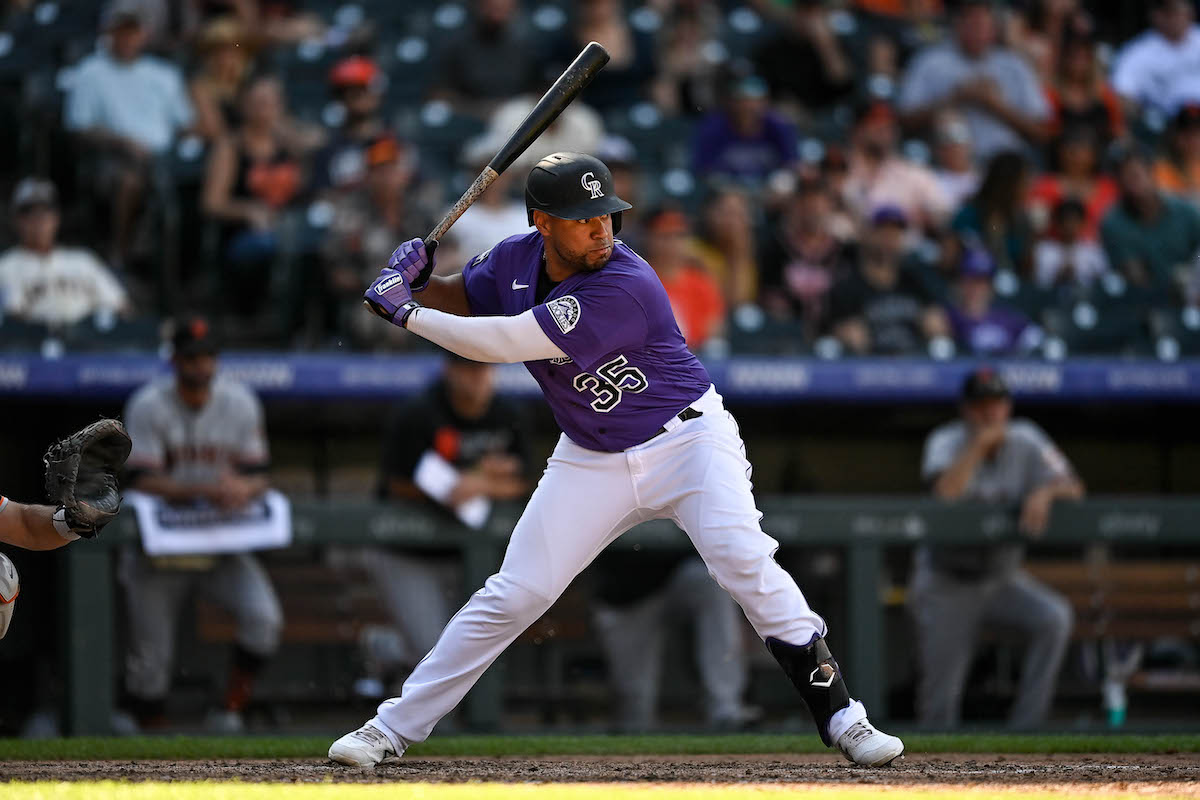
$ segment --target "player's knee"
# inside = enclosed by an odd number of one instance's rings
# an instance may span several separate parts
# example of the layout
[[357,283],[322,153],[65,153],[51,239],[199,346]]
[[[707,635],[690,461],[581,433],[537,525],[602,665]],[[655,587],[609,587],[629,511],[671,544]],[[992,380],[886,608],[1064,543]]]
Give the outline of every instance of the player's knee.
[[517,623],[530,624],[540,617],[553,603],[552,599],[541,593],[530,590],[501,574],[496,574],[488,579],[478,595],[487,602],[485,606],[491,610],[490,618],[498,624],[504,625]]
[[284,623],[282,612],[278,605],[253,610],[242,617],[239,621],[239,631],[238,640],[241,645],[256,655],[264,656],[273,653],[279,646]]
[[1057,640],[1065,640],[1069,637],[1074,625],[1074,612],[1068,600],[1057,596],[1053,601],[1047,604],[1038,622],[1038,628],[1040,632]]

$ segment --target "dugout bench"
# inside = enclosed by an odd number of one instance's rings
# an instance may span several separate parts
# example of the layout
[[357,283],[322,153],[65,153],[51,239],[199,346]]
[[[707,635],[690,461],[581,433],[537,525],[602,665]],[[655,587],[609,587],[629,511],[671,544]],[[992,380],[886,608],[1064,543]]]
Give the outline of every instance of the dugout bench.
[[[846,622],[838,637],[855,695],[866,703],[876,720],[887,719],[884,667],[884,547],[929,541],[994,542],[1016,537],[1016,509],[968,504],[949,504],[926,498],[845,497],[762,497],[763,527],[784,546],[838,547],[844,551]],[[70,735],[108,734],[116,682],[115,624],[116,600],[112,558],[115,547],[138,537],[132,515],[127,510],[94,542],[80,542],[63,550],[65,586],[63,629],[66,670],[64,729]],[[295,546],[401,544],[410,547],[456,547],[462,554],[465,584],[477,588],[498,567],[508,535],[521,509],[516,505],[499,507],[485,530],[474,533],[416,506],[308,501],[293,504]],[[1200,497],[1167,498],[1103,498],[1057,505],[1043,542],[1058,545],[1116,543],[1150,546],[1200,543]],[[474,727],[496,727],[502,712],[502,660],[485,674],[466,699],[466,717]],[[614,547],[690,549],[690,544],[672,522],[656,521],[642,525],[619,539]],[[1187,623],[1179,633],[1189,634]]]

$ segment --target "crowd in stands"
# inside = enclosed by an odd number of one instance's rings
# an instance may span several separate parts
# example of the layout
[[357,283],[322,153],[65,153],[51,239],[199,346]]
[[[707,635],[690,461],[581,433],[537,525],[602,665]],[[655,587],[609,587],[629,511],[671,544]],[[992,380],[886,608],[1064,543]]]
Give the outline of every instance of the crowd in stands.
[[425,234],[584,43],[600,40],[612,58],[585,93],[458,223],[438,254],[441,269],[451,271],[501,238],[527,230],[521,185],[533,160],[556,149],[594,152],[613,168],[620,195],[634,202],[621,235],[659,271],[689,345],[707,355],[734,352],[933,356],[1117,354],[1175,358],[1199,324],[1200,222],[1200,34],[1193,0],[1112,5],[1082,0],[943,0],[908,4],[878,0],[647,0],[380,2],[376,0],[80,0],[11,1],[0,30],[0,114],[11,123],[0,178],[11,224],[0,266],[1,325],[45,325],[51,337],[83,321],[100,332],[183,311],[208,312],[236,345],[313,349],[404,350],[420,345],[362,313],[359,293],[399,241]]

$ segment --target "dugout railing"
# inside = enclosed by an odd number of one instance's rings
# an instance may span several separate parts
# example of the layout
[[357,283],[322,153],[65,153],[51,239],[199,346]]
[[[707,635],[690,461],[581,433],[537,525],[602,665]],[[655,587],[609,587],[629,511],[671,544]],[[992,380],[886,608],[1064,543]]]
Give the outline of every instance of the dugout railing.
[[[1016,537],[1016,509],[966,504],[948,504],[924,498],[802,497],[761,497],[764,528],[785,547],[836,547],[844,550],[845,623],[840,637],[847,664],[853,664],[855,692],[880,719],[887,718],[884,643],[885,596],[882,581],[885,548],[929,541],[993,542]],[[65,548],[65,612],[62,619],[66,659],[64,729],[73,735],[109,733],[116,681],[116,602],[113,557],[117,547],[138,538],[132,514],[125,512],[99,539]],[[297,502],[293,508],[295,546],[390,544],[457,548],[461,552],[466,585],[479,586],[499,566],[505,543],[520,510],[519,506],[500,507],[483,533],[460,528],[418,506],[366,503]],[[1049,528],[1040,541],[1051,546],[1108,543],[1149,547],[1200,543],[1200,497],[1146,498],[1109,497],[1056,505]],[[502,669],[492,669],[466,698],[466,718],[473,727],[490,728],[499,724],[502,711]],[[614,543],[614,547],[685,549],[691,546],[672,522],[658,521],[640,526]]]

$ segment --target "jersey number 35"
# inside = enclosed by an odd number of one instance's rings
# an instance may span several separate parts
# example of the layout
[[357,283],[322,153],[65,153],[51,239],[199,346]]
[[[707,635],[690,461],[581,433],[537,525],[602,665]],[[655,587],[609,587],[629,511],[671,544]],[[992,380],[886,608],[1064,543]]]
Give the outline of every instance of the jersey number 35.
[[643,372],[638,368],[630,366],[625,356],[618,357],[598,367],[594,373],[581,373],[574,378],[573,385],[578,392],[590,391],[596,398],[589,404],[593,410],[602,413],[607,413],[621,403],[625,392],[639,393],[647,388],[648,382]]

